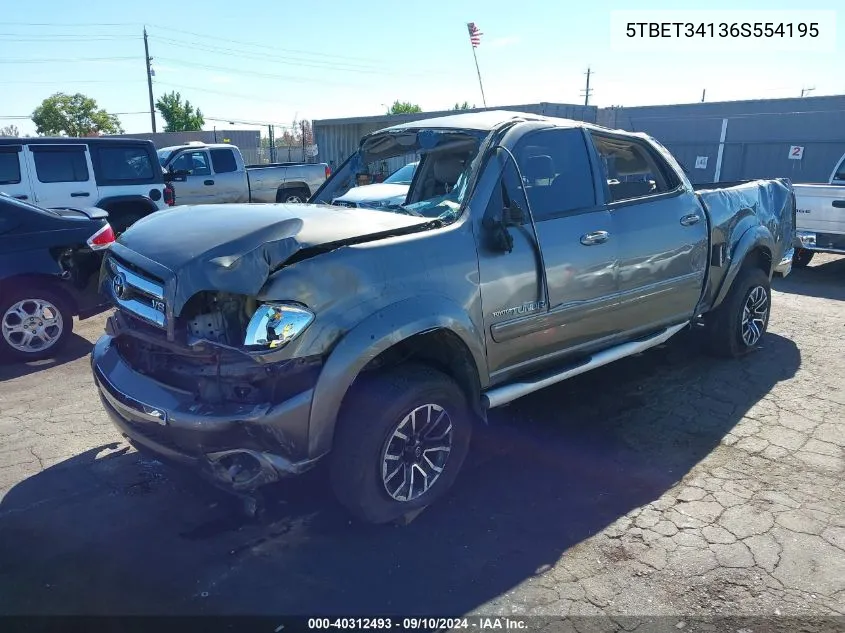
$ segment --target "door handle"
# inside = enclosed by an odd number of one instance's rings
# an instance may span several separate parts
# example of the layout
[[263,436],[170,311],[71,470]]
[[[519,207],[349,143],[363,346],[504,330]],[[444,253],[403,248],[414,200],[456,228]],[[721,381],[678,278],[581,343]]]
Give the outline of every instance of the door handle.
[[698,214],[691,214],[684,216],[680,219],[680,223],[684,226],[691,226],[697,224],[701,219]]
[[14,196],[15,199],[24,200],[28,200],[28,195],[18,195]]
[[89,197],[91,193],[87,192],[72,192],[74,193],[70,193],[71,197]]
[[581,244],[586,246],[600,244],[605,243],[609,237],[609,233],[606,231],[594,231],[581,236],[580,240]]
[[832,202],[832,206],[836,208],[845,208],[845,200],[835,200]]
[[203,185],[210,186],[215,184],[215,181],[213,180],[205,180]]

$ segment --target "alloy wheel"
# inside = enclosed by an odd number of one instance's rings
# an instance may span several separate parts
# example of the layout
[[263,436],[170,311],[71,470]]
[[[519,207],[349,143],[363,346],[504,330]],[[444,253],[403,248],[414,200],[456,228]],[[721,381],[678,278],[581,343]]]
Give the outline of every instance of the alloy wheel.
[[47,349],[55,344],[61,336],[64,326],[61,314],[57,307],[47,300],[41,299],[23,299],[9,307],[2,318],[2,333],[5,340],[12,348],[21,352],[32,353]]
[[749,347],[754,346],[760,339],[767,324],[770,306],[768,294],[764,287],[759,285],[752,288],[747,296],[743,309],[741,327],[741,335],[744,343]]

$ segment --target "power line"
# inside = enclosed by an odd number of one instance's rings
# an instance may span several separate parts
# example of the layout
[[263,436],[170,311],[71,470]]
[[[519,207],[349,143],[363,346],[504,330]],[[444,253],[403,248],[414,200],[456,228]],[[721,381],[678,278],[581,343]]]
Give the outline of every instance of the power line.
[[435,71],[408,71],[390,70],[383,67],[354,64],[347,62],[328,60],[322,60],[267,54],[208,45],[203,45],[150,35],[150,39],[162,43],[174,45],[179,47],[211,53],[216,53],[230,57],[235,57],[260,61],[270,61],[303,67],[310,67],[324,70],[329,69],[357,73],[410,76],[432,76]]
[[[19,119],[17,120],[31,119],[33,115],[0,115],[0,119]],[[116,115],[131,115],[148,114],[145,110],[140,112],[109,112],[109,114]]]
[[238,93],[222,91],[182,84],[176,84],[154,80],[154,85],[166,86],[172,88],[180,90],[192,90],[236,98],[253,101],[259,101],[278,104],[281,99],[275,98],[267,98]]
[[20,59],[0,59],[0,63],[8,64],[17,63],[25,64],[40,63],[84,62],[95,61],[112,61],[137,60],[137,57],[123,56],[119,57],[100,57],[78,58],[52,58]]
[[128,80],[82,80],[64,79],[65,78],[47,81],[32,81],[28,80],[20,81],[0,81],[0,84],[7,85],[55,85],[61,83],[84,84],[99,84],[104,83],[109,84],[124,83],[139,83],[143,80],[136,79]]

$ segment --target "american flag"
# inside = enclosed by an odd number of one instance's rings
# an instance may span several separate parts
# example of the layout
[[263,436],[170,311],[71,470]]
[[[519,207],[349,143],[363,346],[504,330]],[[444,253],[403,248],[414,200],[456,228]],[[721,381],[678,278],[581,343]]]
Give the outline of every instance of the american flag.
[[480,40],[483,33],[479,29],[474,22],[469,22],[467,26],[472,47],[477,48],[480,44]]

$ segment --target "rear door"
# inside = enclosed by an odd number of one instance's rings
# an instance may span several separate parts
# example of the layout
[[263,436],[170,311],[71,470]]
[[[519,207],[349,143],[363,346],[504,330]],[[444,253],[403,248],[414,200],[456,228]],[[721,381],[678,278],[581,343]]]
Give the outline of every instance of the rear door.
[[[527,217],[522,225],[510,228],[514,250],[504,254],[479,245],[479,266],[485,325],[488,331],[488,360],[492,381],[499,382],[517,374],[556,360],[564,354],[595,345],[612,334],[617,287],[615,276],[617,245],[612,235],[610,212],[597,205],[594,175],[583,130],[556,128],[529,132],[514,147],[519,173],[508,158],[498,186],[494,190],[486,211],[486,218],[493,217],[512,201],[527,210],[526,195],[535,220],[540,252],[536,251],[532,226]],[[549,291],[543,292],[542,265]]]
[[589,135],[598,155],[613,227],[618,247],[618,266],[619,302],[617,313],[619,331],[628,333],[662,327],[689,319],[700,298],[707,266],[708,224],[704,212],[696,196],[685,189],[680,178],[658,152],[646,140],[591,131]]
[[217,202],[215,180],[212,173],[209,152],[204,149],[182,151],[170,164],[169,168],[173,171],[188,171],[187,176],[177,178],[174,182],[176,201],[178,205],[212,203]]
[[23,145],[0,145],[0,192],[21,200],[33,201],[33,197]]
[[248,202],[248,187],[244,167],[235,151],[230,148],[212,148],[210,154],[214,183],[215,203],[229,203]]
[[97,189],[87,145],[82,144],[32,144],[24,151],[32,176],[32,180],[36,203],[43,207],[76,206],[94,206],[97,200]]

